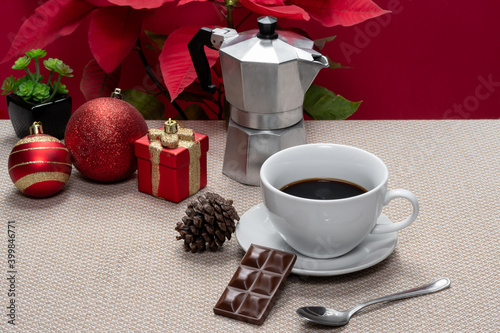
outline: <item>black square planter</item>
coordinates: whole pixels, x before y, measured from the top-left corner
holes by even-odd
[[[37,105],[30,105],[17,95],[11,93],[6,96],[9,115],[17,137],[22,138],[30,134],[29,128],[33,123],[38,121],[42,123],[44,134],[51,135],[61,140],[64,139],[65,128],[71,116],[72,108],[72,101],[71,96],[67,95],[60,97],[53,101]]]

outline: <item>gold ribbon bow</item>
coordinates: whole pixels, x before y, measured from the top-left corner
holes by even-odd
[[[168,149],[174,149],[180,146],[187,149],[190,157],[189,170],[189,195],[195,194],[200,188],[200,164],[201,150],[200,143],[195,140],[194,130],[183,127],[179,127],[176,121],[170,119],[165,124],[164,129],[150,129],[147,134],[150,141],[149,149],[152,168],[152,194],[157,197],[160,183],[160,156],[164,147]]]

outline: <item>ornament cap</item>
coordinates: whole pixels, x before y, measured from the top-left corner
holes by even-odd
[[[122,100],[123,98],[121,93],[121,89],[119,88],[115,88],[114,92],[112,92],[110,97],[113,98]]]
[[[37,134],[43,134],[43,130],[42,123],[38,121],[39,122],[34,122],[32,126],[30,126],[30,135]]]
[[[164,129],[165,133],[169,134],[173,134],[177,133],[178,129],[178,126],[176,121],[170,118],[165,122],[164,127]]]

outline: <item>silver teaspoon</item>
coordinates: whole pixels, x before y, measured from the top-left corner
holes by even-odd
[[[451,282],[448,278],[441,278],[426,285],[405,291],[373,299],[362,303],[346,311],[340,311],[333,309],[322,307],[316,307],[312,306],[299,308],[296,312],[301,316],[309,321],[319,324],[330,326],[342,326],[347,324],[352,316],[357,312],[367,306],[383,302],[387,302],[397,300],[424,295],[440,291],[450,286]]]

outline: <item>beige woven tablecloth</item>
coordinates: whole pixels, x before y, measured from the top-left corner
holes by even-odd
[[[353,145],[376,154],[388,165],[390,172],[389,188],[410,189],[419,199],[421,208],[419,216],[412,226],[400,232],[396,250],[383,262],[363,271],[332,277],[309,277],[290,275],[265,323],[257,326],[215,315],[212,309],[237,267],[244,253],[234,238],[219,251],[199,254],[186,253],[180,241],[176,241],[174,226],[182,217],[187,199],[177,205],[137,191],[137,175],[117,184],[102,184],[87,180],[75,169],[65,189],[57,195],[46,199],[33,199],[20,194],[9,178],[7,167],[8,155],[17,140],[9,120],[0,123],[0,184],[2,229],[0,237],[0,331],[17,330],[24,332],[248,332],[256,330],[272,332],[321,331],[330,329],[307,323],[294,313],[297,308],[306,305],[326,305],[343,310],[365,300],[420,285],[442,276],[450,277],[453,287],[439,293],[367,309],[353,318],[350,324],[336,330],[350,332],[500,332],[499,242],[500,124],[499,120],[401,121],[310,121],[306,123],[308,142],[327,142]],[[260,188],[238,184],[221,174],[226,132],[222,121],[191,121],[184,124],[209,137],[208,168],[208,186],[202,191],[212,191],[232,200],[240,215],[261,202]],[[7,220],[16,220],[15,326],[8,323],[9,300]],[[383,210],[393,220],[404,218],[411,211],[408,203],[397,200]],[[162,126],[162,122],[148,122],[150,128]]]

